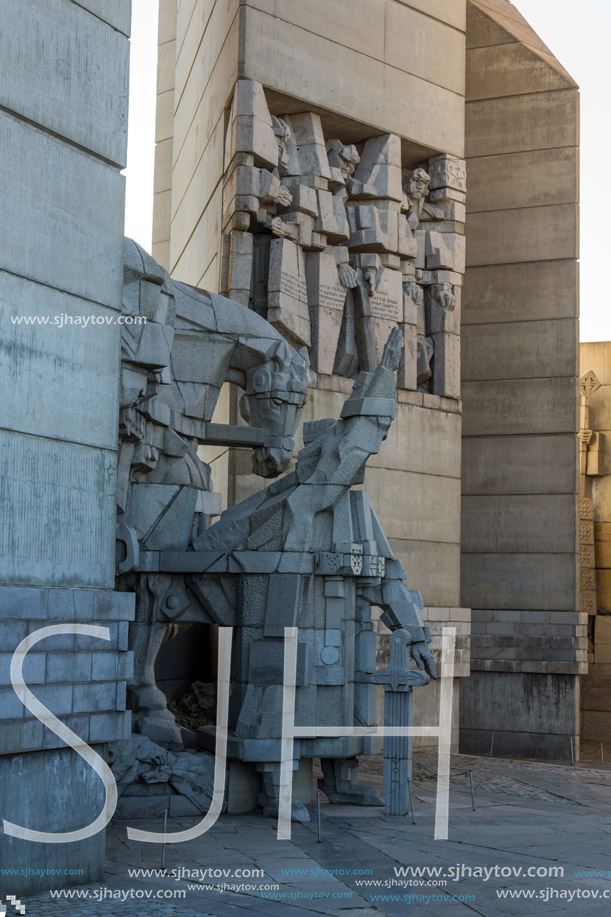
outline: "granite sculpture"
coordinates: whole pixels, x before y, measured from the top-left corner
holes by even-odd
[[[404,338],[404,356],[398,379],[399,388],[456,398],[460,396],[459,361],[460,294],[465,266],[464,228],[466,191],[465,161],[450,155],[438,155],[413,168],[405,168],[400,137],[393,134],[370,137],[356,145],[325,135],[322,118],[315,112],[271,115],[263,86],[252,80],[238,80],[227,130],[223,200],[224,254],[221,291],[267,318],[293,345],[309,347],[312,366],[320,374],[353,378],[361,371],[374,370],[391,327],[400,327]]]
[[[405,585],[403,567],[394,557],[366,492],[353,488],[363,482],[366,460],[378,451],[395,414],[403,336],[399,327],[392,328],[377,369],[360,372],[340,417],[304,425],[304,442],[294,470],[269,487],[220,515],[219,497],[211,492],[210,469],[198,456],[198,445],[212,442],[253,447],[253,472],[271,478],[286,469],[293,456],[295,430],[305,402],[309,377],[307,352],[298,353],[262,317],[235,302],[177,283],[133,242],[126,242],[118,494],[118,589],[136,592],[136,619],[129,632],[135,667],[128,693],[138,739],[132,758],[142,763],[126,770],[125,783],[169,784],[189,799],[189,785],[173,777],[176,761],[150,752],[160,742],[173,753],[182,747],[182,734],[155,682],[154,663],[162,640],[196,621],[234,628],[229,756],[252,765],[261,776],[260,802],[266,814],[276,814],[278,803],[284,627],[300,627],[297,716],[325,724],[375,724],[376,635],[371,620],[371,605],[382,608],[382,621],[399,634],[421,671],[416,680],[424,684],[435,671],[420,613],[421,597]],[[376,739],[346,738],[301,741],[297,758],[321,757],[324,775],[321,786],[333,802],[382,804],[375,790],[357,785],[358,754],[374,751]],[[213,424],[211,418],[223,381],[233,381],[244,389],[240,410],[249,427]],[[357,267],[357,282],[370,292],[378,273],[365,262]],[[199,727],[200,745],[214,752],[214,728]],[[293,817],[306,821],[308,812],[294,800]],[[115,767],[119,772],[125,755],[119,753]]]
[[[116,812],[117,817],[127,819],[160,816],[167,808],[170,815],[180,816],[206,814],[211,804],[214,769],[214,757],[210,754],[204,754],[191,751],[173,752],[156,744],[144,735],[132,735],[128,740],[108,744],[108,761],[116,781],[119,799]],[[223,812],[227,808],[224,801]]]
[[[136,593],[136,619],[130,630],[130,647],[134,652],[134,674],[128,686],[128,698],[137,731],[160,743],[181,746],[181,733],[167,707],[165,697],[155,683],[154,662],[170,625],[210,619],[185,586],[181,562],[221,510],[220,495],[212,492],[209,467],[198,457],[198,446],[205,443],[252,446],[253,472],[264,477],[274,477],[285,469],[293,457],[295,430],[305,402],[309,377],[307,352],[297,353],[265,320],[238,304],[173,281],[161,267],[135,243],[126,240],[121,367],[120,449],[117,487],[118,589]],[[232,381],[244,390],[240,410],[249,427],[210,423],[223,382]]]
[[[406,587],[403,567],[393,554],[366,491],[353,489],[362,482],[367,459],[380,449],[396,410],[396,373],[401,359],[402,339],[400,328],[393,328],[376,371],[359,373],[339,420],[324,420],[305,425],[305,441],[294,470],[266,489],[230,509],[195,541],[188,586],[218,623],[234,626],[229,756],[250,763],[262,776],[261,804],[266,814],[277,814],[279,797],[284,645],[284,627],[298,627],[296,725],[375,725],[376,636],[371,619],[371,605],[382,608],[382,621],[401,638],[420,670],[415,681],[422,684],[437,673],[427,645],[431,638],[421,621],[421,594]],[[358,755],[376,750],[376,739],[357,737],[303,739],[295,743],[295,768],[299,758],[321,758],[324,777],[320,785],[332,802],[383,804],[375,790],[357,784]],[[214,727],[201,727],[198,733],[201,746],[214,750]],[[307,811],[293,799],[293,819],[308,820]],[[410,668],[404,664],[402,678],[408,684]],[[214,598],[221,594],[225,600],[224,612]]]

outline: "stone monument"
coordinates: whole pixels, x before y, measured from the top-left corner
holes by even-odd
[[[314,371],[353,378],[359,370],[374,370],[391,327],[401,327],[405,349],[399,377],[399,388],[459,397],[458,337],[460,317],[460,292],[465,266],[464,235],[457,230],[465,220],[466,182],[464,162],[453,155],[436,156],[412,171],[403,170],[400,138],[393,133],[370,137],[360,148],[324,134],[320,115],[311,111],[272,117],[262,85],[254,80],[238,80],[227,128],[223,220],[228,227],[221,290],[264,316],[294,344],[308,346]]]
[[[402,336],[399,327],[392,329],[376,372],[360,372],[338,421],[327,420],[308,425],[305,434],[307,444],[299,454],[295,470],[261,492],[229,510],[195,542],[191,568],[202,570],[189,578],[189,587],[212,612],[215,595],[224,595],[226,610],[219,622],[236,628],[229,722],[229,756],[252,765],[263,777],[259,800],[266,814],[277,814],[279,797],[284,645],[285,628],[298,626],[296,725],[376,725],[375,695],[376,637],[371,618],[371,605],[381,608],[383,622],[402,639],[420,669],[420,685],[437,672],[427,645],[431,637],[422,623],[420,593],[407,589],[404,570],[393,554],[366,492],[352,489],[362,483],[366,460],[377,452],[391,424],[396,408],[396,372],[401,360]],[[371,738],[303,739],[295,744],[295,770],[302,760],[307,775],[313,757],[320,757],[324,776],[320,785],[332,802],[382,804],[375,790],[357,784],[357,755],[378,750]],[[201,727],[198,738],[203,747],[214,750],[214,728]],[[293,819],[308,820],[307,812],[293,799]],[[408,670],[393,656],[393,664],[407,683]],[[405,719],[393,725],[409,725],[409,707],[402,709]]]
[[[210,469],[198,456],[199,444],[253,445],[253,470],[264,477],[274,477],[286,468],[293,456],[295,430],[306,399],[309,363],[306,353],[298,354],[265,320],[237,303],[175,282],[136,243],[126,240],[120,412],[120,448],[117,485],[118,589],[136,593],[136,619],[131,629],[130,645],[134,653],[134,672],[127,691],[137,730],[157,742],[182,747],[181,733],[167,709],[165,696],[155,684],[154,663],[163,639],[194,620],[223,624],[226,601],[210,586],[206,610],[185,584],[185,572],[192,570],[193,552],[213,517],[221,512],[220,495],[211,492]],[[210,423],[223,382],[233,381],[244,390],[241,413],[251,428]],[[217,609],[210,617],[210,603]]]
[[[400,366],[405,338],[399,326],[393,326],[376,370],[359,372],[340,419],[308,424],[295,470],[253,497],[224,512],[217,523],[209,525],[221,508],[211,488],[209,467],[198,457],[198,446],[209,442],[253,445],[253,471],[272,478],[286,469],[293,455],[295,430],[306,399],[310,365],[305,351],[298,354],[266,320],[236,302],[175,282],[136,243],[126,240],[123,312],[119,473],[117,483],[118,589],[136,593],[136,617],[129,633],[135,668],[128,692],[136,732],[171,749],[182,749],[183,735],[155,682],[154,663],[163,639],[197,621],[236,628],[232,673],[230,757],[252,764],[262,778],[261,803],[266,814],[277,812],[278,800],[284,627],[300,627],[298,718],[315,709],[317,723],[375,725],[376,636],[371,621],[371,605],[381,608],[383,623],[400,632],[418,666],[435,676],[435,665],[427,647],[430,636],[422,623],[420,594],[406,589],[404,570],[392,552],[366,492],[352,489],[363,482],[366,459],[378,451],[396,412],[396,372]],[[373,750],[372,740],[344,739],[302,742],[296,762],[321,756],[324,775],[321,785],[332,801],[382,803],[375,791],[356,785],[357,754]],[[174,768],[182,775],[186,762],[139,746],[127,757],[145,761],[128,783],[194,786],[173,778]],[[242,414],[252,427],[217,425],[210,421],[222,385],[228,379],[243,388]],[[212,730],[201,729],[200,741],[213,752]],[[307,820],[308,813],[295,799],[293,817]],[[122,756],[120,747],[113,756],[124,784]]]

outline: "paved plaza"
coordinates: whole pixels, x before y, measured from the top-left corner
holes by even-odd
[[[578,767],[453,755],[449,841],[433,841],[436,756],[420,753],[414,763],[414,825],[409,818],[386,818],[380,809],[322,805],[322,841],[318,844],[316,817],[307,825],[293,824],[291,842],[276,840],[276,821],[256,815],[222,816],[211,831],[190,843],[166,847],[166,875],[130,876],[129,869],[157,870],[161,865],[161,847],[128,841],[124,824],[114,822],[108,834],[106,884],[82,887],[79,899],[53,899],[47,894],[25,900],[27,917],[86,915],[109,917],[249,917],[290,917],[297,914],[360,917],[415,915],[419,917],[468,917],[472,914],[505,917],[608,914],[611,891],[611,768],[604,764],[584,761]],[[381,787],[380,760],[371,760],[360,778]],[[172,819],[170,830],[179,830],[194,824],[194,819]],[[472,809],[468,768],[474,773],[476,811]],[[499,897],[498,892],[534,892],[533,897]],[[160,831],[161,821],[139,823],[137,827]],[[438,868],[437,877],[421,871],[417,867]],[[251,878],[248,872],[262,869],[263,876]],[[401,875],[401,867],[413,867],[413,872]],[[181,891],[185,897],[160,898]],[[223,884],[240,890],[218,890]],[[540,875],[527,877],[527,869]]]

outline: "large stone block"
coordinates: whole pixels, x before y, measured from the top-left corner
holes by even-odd
[[[385,44],[385,0],[352,0],[349,15],[342,15],[338,9],[336,15],[329,15],[329,8],[324,0],[306,0],[302,3],[270,4],[268,0],[246,0],[246,4],[261,13],[267,13],[303,30],[315,33],[326,38],[335,43],[343,45],[361,54],[380,60],[384,60]],[[418,16],[413,11],[400,7],[409,16]]]
[[[0,756],[0,779],[3,789],[3,819],[40,831],[63,832],[84,828],[96,819],[103,807],[105,795],[104,784],[95,775],[88,764],[70,749],[64,748],[50,752],[34,751],[28,754]],[[0,837],[0,859],[4,867],[0,876],[0,895],[19,894],[14,875],[8,875],[6,870],[13,869],[21,875],[31,866],[31,873],[27,878],[27,894],[31,895],[48,889],[50,884],[48,875],[38,868],[43,861],[48,869],[56,871],[53,881],[53,888],[103,881],[105,832],[101,831],[91,838],[79,842],[78,869],[83,871],[78,875],[66,876],[66,847],[62,844],[37,844],[2,833]],[[25,887],[23,878],[20,887]]]
[[[130,36],[131,27],[132,0],[78,0],[78,5],[84,8],[113,27],[127,36]],[[161,0],[162,8],[169,0]],[[170,0],[170,2],[175,2],[175,0]]]
[[[158,43],[160,44],[177,38],[177,12],[178,0],[160,0],[159,5],[158,38]],[[190,1],[179,5],[185,7],[185,13],[187,8],[193,8],[193,2]]]
[[[158,50],[157,77],[157,92],[160,93],[174,89],[175,85],[176,45],[176,40],[170,40],[159,45]]]
[[[372,456],[367,466],[366,476],[369,483],[374,473],[373,469],[380,467],[445,477],[460,477],[461,447],[461,421],[459,415],[399,404],[396,417],[378,454]]]
[[[478,156],[469,160],[468,165],[469,190],[467,201],[467,212],[492,211],[578,202],[578,175],[579,167],[577,146],[557,149],[548,149],[497,155]]]
[[[200,5],[200,0],[172,0],[176,5],[176,32],[177,46],[180,50],[185,39],[188,26],[191,21],[196,5]],[[208,0],[206,4],[208,8],[208,13],[213,4]]]
[[[171,259],[173,276],[177,280],[188,283],[198,283],[195,279],[201,277],[202,263],[202,252],[207,252],[212,258],[219,248],[221,236],[222,208],[222,189],[219,184],[189,241],[176,239],[173,235],[171,241]]]
[[[574,434],[539,436],[501,436],[467,437],[462,442],[462,472],[463,494],[564,494],[577,492],[577,440]]]
[[[417,541],[407,541],[391,538],[390,543],[393,551],[403,565],[410,587],[420,589],[425,604],[433,606],[458,606],[460,599],[460,545],[437,542]]]
[[[3,384],[12,388],[13,396],[5,401],[2,413],[2,425],[17,431],[112,449],[116,447],[117,408],[116,363],[119,346],[120,327],[116,324],[108,325],[106,321],[115,322],[115,314],[99,306],[4,272],[0,272],[0,337],[3,342],[4,357],[2,371]],[[40,324],[13,324],[15,317],[48,320]],[[75,319],[88,319],[89,325],[71,324]],[[93,324],[97,320],[105,324]]]
[[[312,367],[317,372],[332,375],[344,310],[347,291],[340,283],[336,261],[332,251],[327,250],[323,252],[306,252],[305,257],[305,272],[310,313],[312,347],[311,356]]]
[[[593,491],[593,512],[594,520],[595,524],[606,523],[611,519],[611,475],[605,475],[595,479]]]
[[[462,334],[462,378],[464,382],[497,379],[519,379],[567,376],[576,377],[578,373],[578,321],[573,319],[482,324],[464,326]]]
[[[466,10],[467,4],[462,0],[399,0],[400,3],[422,12],[427,15],[453,26],[457,29],[464,32],[466,28]]]
[[[300,247],[289,239],[280,238],[271,240],[268,285],[268,321],[297,346],[309,346],[311,341],[304,255]]]
[[[424,15],[401,3],[387,3],[385,11],[385,39],[384,58],[388,64],[411,73],[459,94],[464,94],[465,46],[463,34],[454,27],[446,25],[431,17],[428,9],[423,11]],[[443,61],[443,66],[438,65]]]
[[[437,542],[460,543],[460,481],[455,478],[447,478],[423,474],[414,474],[402,471],[395,471],[379,468],[373,478],[366,476],[366,485],[377,513],[383,521],[385,533],[388,538]]]
[[[579,92],[575,89],[564,89],[552,92],[533,93],[505,98],[500,102],[496,99],[471,102],[466,106],[466,157],[483,156],[524,151],[579,146]],[[509,123],[512,130],[506,130]]]
[[[611,399],[608,394],[611,390],[610,386],[604,386],[591,396],[590,401],[590,423],[594,430],[603,432],[603,450],[609,439],[609,431],[611,431]],[[595,482],[595,487],[599,488],[600,482],[599,478]],[[606,455],[603,453],[603,460]]]
[[[387,132],[396,133],[428,148],[443,149],[458,156],[463,154],[464,103],[458,89],[453,92],[340,44],[247,6],[244,26],[248,39],[245,43],[241,73],[278,91],[300,98],[303,102],[324,107],[328,105],[329,85],[334,87],[334,109],[349,117]],[[353,74],[353,78],[345,81],[337,79],[337,72]]]
[[[544,92],[559,89],[574,88],[575,84],[568,76],[551,65],[553,58],[546,60],[521,43],[513,43],[473,49],[467,53],[467,69],[466,96],[468,101],[493,98],[508,97],[525,93]]]
[[[468,51],[472,48],[487,47],[493,45],[505,44],[514,42],[515,38],[483,12],[469,3],[467,10],[467,33],[466,44]]]
[[[2,501],[7,513],[7,522],[0,535],[0,564],[3,580],[17,584],[74,585],[113,588],[114,581],[115,456],[112,452],[20,434],[0,432],[0,454],[4,471]]]
[[[463,403],[463,434],[467,436],[560,433],[573,433],[577,428],[577,397],[574,377],[532,380],[517,380],[478,382],[465,382],[462,387]]]
[[[560,204],[544,207],[519,208],[514,210],[473,213],[467,215],[466,231],[469,241],[467,256],[467,267],[482,265],[554,260],[559,259],[574,259],[578,257],[578,209],[576,204]]]
[[[586,714],[584,709],[583,722],[584,726],[582,740],[586,741],[610,743],[611,739],[611,721],[608,708],[603,711],[605,712],[588,710]]]
[[[462,552],[489,553],[569,553],[574,550],[577,534],[577,500],[575,495],[541,494],[518,495],[462,496]]]
[[[4,178],[0,192],[0,233],[4,241],[0,255],[0,267],[101,304],[120,309],[123,283],[123,209],[124,179],[116,169],[44,132],[0,111],[0,145],[3,150]]]
[[[155,153],[154,188],[155,195],[172,189],[172,160],[173,142],[171,137],[156,144]]]
[[[169,189],[164,191],[160,191],[155,194],[154,199],[153,225],[152,240],[153,244],[171,239],[171,213],[172,191],[173,190]],[[172,244],[174,244],[174,240],[172,235]]]
[[[220,5],[216,2],[213,6],[206,0],[197,4],[175,64],[175,85],[177,103],[174,134],[178,152],[203,97],[210,94],[213,87],[208,84],[222,57],[229,53],[232,57],[233,71],[237,78],[238,56],[238,45],[230,36],[238,34],[237,12],[239,5],[238,0],[228,0]],[[233,80],[223,86],[224,99],[220,107],[224,108],[230,100],[234,85]],[[211,112],[215,122],[221,112],[215,105]],[[203,142],[210,135],[200,127]],[[251,77],[246,72],[240,75]]]
[[[476,554],[462,554],[462,604],[474,608],[523,609],[539,608],[544,610],[573,611],[577,610],[576,563],[576,554]]]
[[[174,90],[169,90],[157,95],[156,112],[155,140],[157,144],[162,141],[173,137],[174,121],[174,105],[175,95]]]
[[[177,164],[172,174],[172,238],[176,237],[178,245],[186,243],[196,227],[216,189],[223,170],[223,137],[222,124],[220,120],[212,133],[198,163],[188,177],[180,173],[190,157],[190,152],[183,148]],[[186,143],[192,144],[191,135]],[[206,255],[202,253],[204,261]]]
[[[0,54],[3,60],[4,76],[0,86],[0,105],[124,167],[126,156],[129,47],[127,37],[90,14],[81,6],[61,0],[31,0],[27,4],[6,2],[0,5]]]
[[[556,733],[564,730],[570,732],[575,723],[575,703],[578,696],[576,679],[564,676],[527,674],[515,675],[501,673],[472,675],[468,682],[463,683],[463,693],[461,699],[461,726],[501,731],[513,730],[527,732]]]
[[[470,267],[466,270],[462,302],[462,325],[499,322],[528,321],[578,317],[578,266],[575,260],[562,260]]]

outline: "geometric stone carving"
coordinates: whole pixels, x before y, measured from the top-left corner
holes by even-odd
[[[298,346],[309,346],[311,341],[307,289],[306,284],[304,254],[301,248],[294,242],[288,239],[277,238],[271,241],[268,284],[268,320],[290,341]]]
[[[310,111],[278,117],[270,114],[262,85],[239,79],[230,117],[223,194],[224,254],[221,289],[266,318],[295,346],[310,346],[312,364],[318,373],[354,376],[360,370],[370,370],[376,365],[391,326],[401,325],[407,352],[397,379],[400,387],[459,398],[459,352],[460,314],[452,306],[459,301],[465,265],[465,240],[462,231],[466,197],[465,161],[442,153],[410,171],[402,170],[400,137],[394,134],[370,136],[359,151],[339,138],[325,138],[320,114]],[[415,320],[405,320],[401,278],[420,286],[423,308]]]

